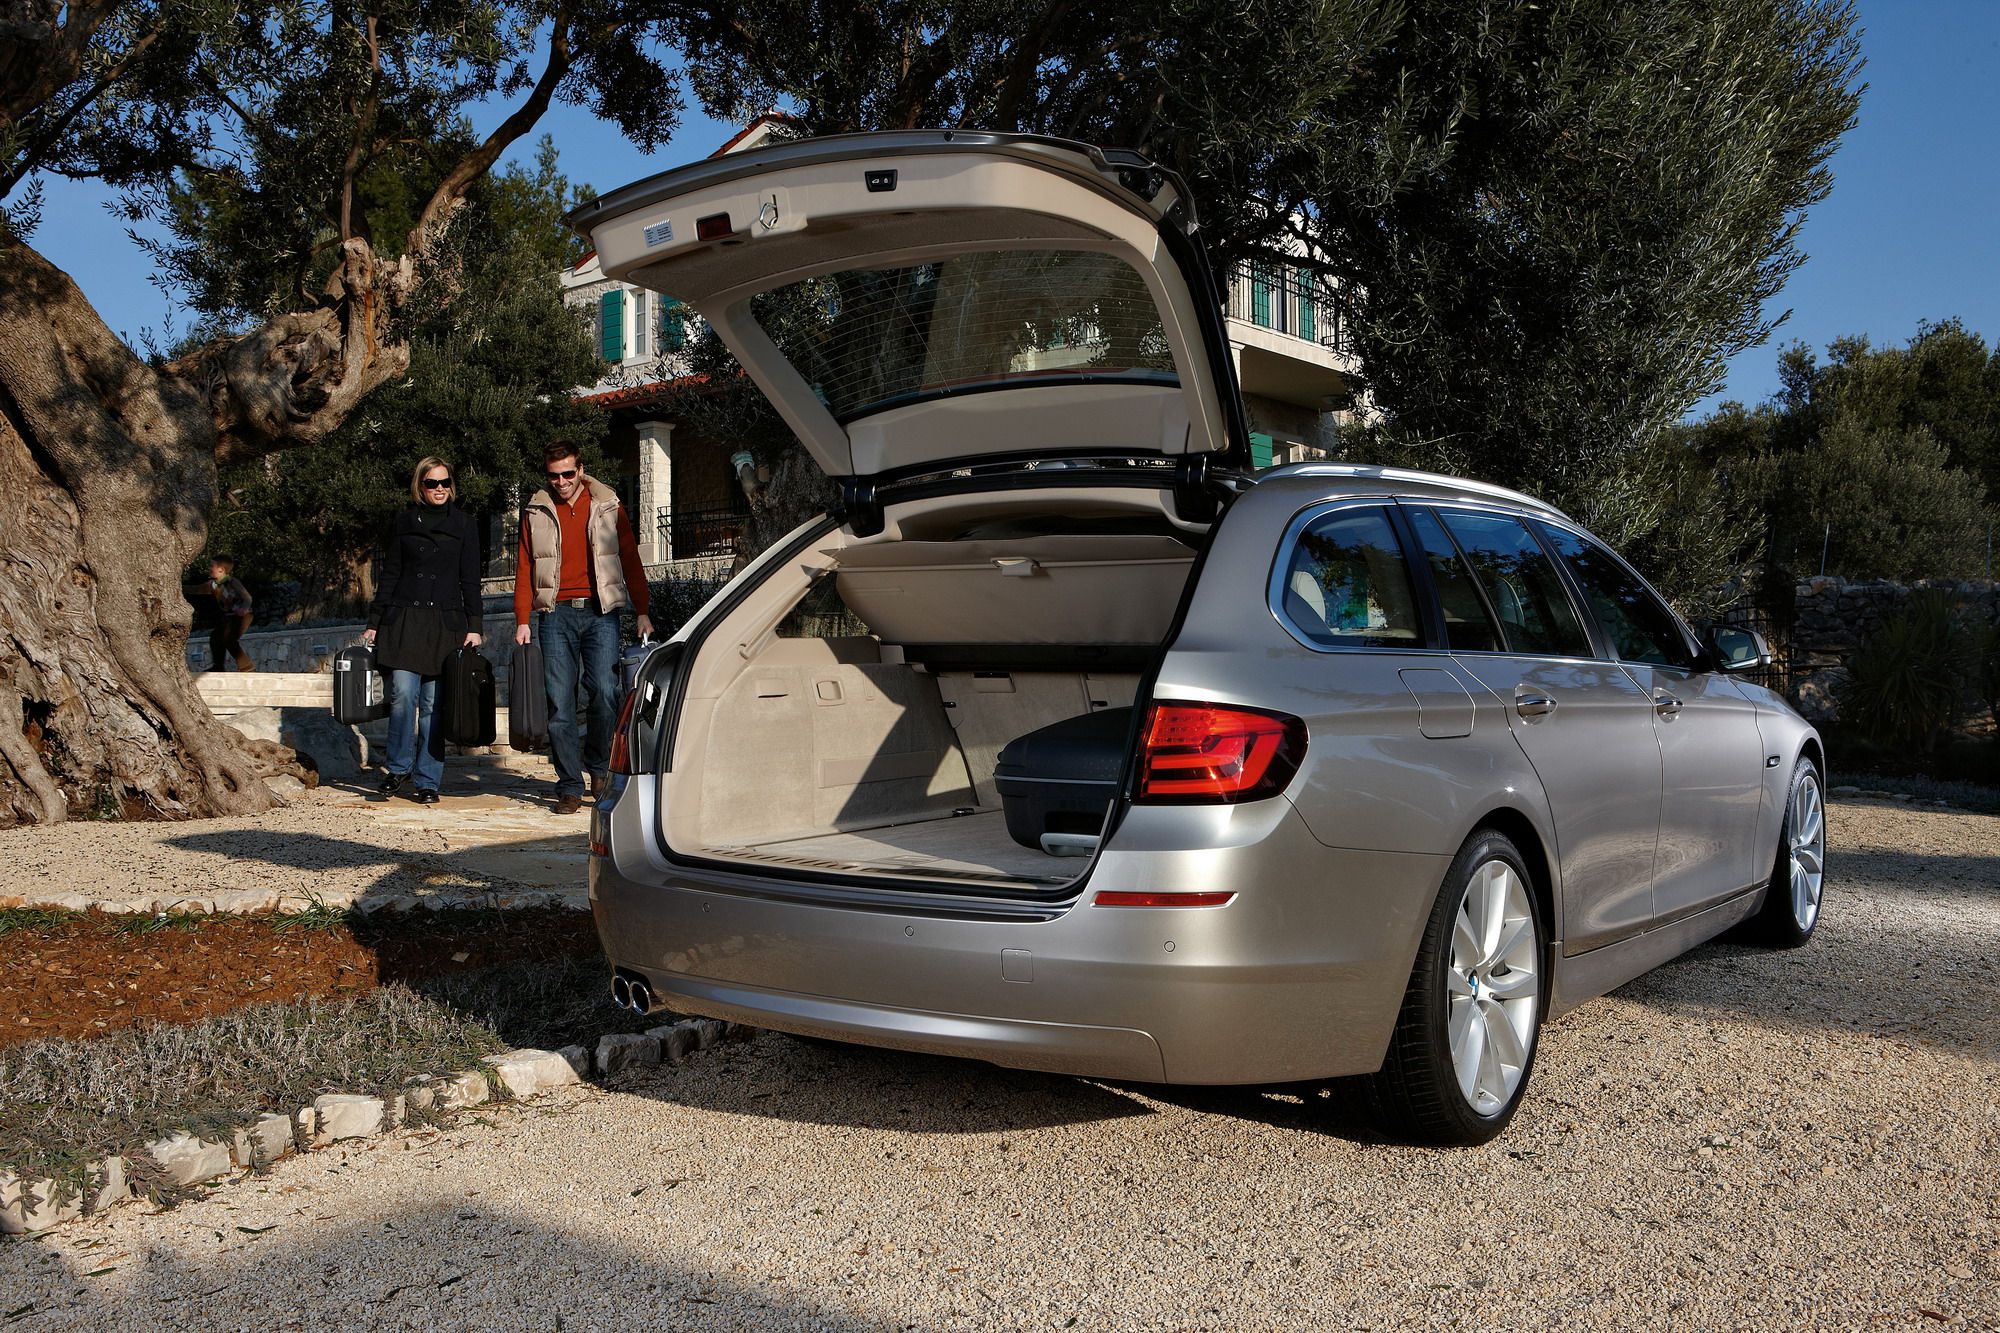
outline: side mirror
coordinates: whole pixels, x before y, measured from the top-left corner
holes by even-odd
[[[1754,630],[1732,627],[1716,627],[1710,635],[1710,650],[1720,670],[1731,673],[1747,673],[1768,669],[1773,661],[1769,646],[1761,634]]]

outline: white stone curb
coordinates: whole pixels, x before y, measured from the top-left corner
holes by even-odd
[[[264,1113],[248,1128],[233,1131],[229,1142],[212,1142],[180,1132],[147,1144],[128,1156],[145,1155],[158,1176],[176,1187],[189,1188],[238,1172],[267,1166],[305,1147],[316,1150],[341,1142],[374,1137],[402,1125],[410,1111],[455,1110],[484,1104],[492,1098],[495,1084],[514,1100],[525,1101],[560,1087],[581,1083],[594,1070],[603,1075],[630,1068],[682,1063],[696,1050],[715,1044],[736,1027],[712,1019],[688,1019],[641,1034],[609,1034],[599,1041],[594,1055],[580,1045],[555,1052],[522,1048],[486,1058],[487,1072],[467,1071],[441,1078],[416,1080],[394,1099],[346,1094],[324,1094],[290,1116]],[[86,1189],[64,1192],[52,1178],[28,1179],[0,1170],[0,1236],[36,1233],[83,1216],[88,1196],[92,1215],[139,1198],[125,1156],[111,1156],[95,1166]]]

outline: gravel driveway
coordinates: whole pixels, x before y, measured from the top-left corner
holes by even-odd
[[[130,1209],[38,1242],[0,1246],[0,1315],[35,1328],[167,1327],[808,1328],[1830,1328],[2000,1327],[2000,818],[1853,801],[1835,803],[1828,915],[1813,946],[1786,956],[1715,944],[1567,1017],[1547,1031],[1530,1098],[1505,1136],[1482,1149],[1437,1152],[1369,1143],[1329,1114],[1320,1095],[1137,1089],[760,1036],[630,1082],[467,1121],[452,1132],[320,1153],[161,1216]]]

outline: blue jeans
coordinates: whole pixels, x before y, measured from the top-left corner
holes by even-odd
[[[388,721],[387,769],[394,775],[414,775],[416,787],[434,791],[441,788],[444,766],[443,733],[433,725],[439,679],[400,669],[387,673],[391,709]]]
[[[559,604],[550,611],[537,613],[534,633],[542,645],[550,710],[550,743],[559,795],[582,795],[585,775],[608,771],[613,727],[620,702],[618,685],[619,621],[617,613],[600,614]],[[579,725],[579,712],[588,709],[587,729]]]

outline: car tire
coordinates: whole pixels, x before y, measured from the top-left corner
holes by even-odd
[[[1473,1146],[1493,1139],[1511,1120],[1529,1080],[1546,1003],[1547,928],[1526,862],[1513,842],[1498,831],[1476,830],[1452,861],[1427,923],[1384,1065],[1358,1088],[1363,1110],[1381,1134],[1401,1141]]]
[[[1825,812],[1819,771],[1810,759],[1800,758],[1791,777],[1773,870],[1759,909],[1745,922],[1744,937],[1750,942],[1774,949],[1799,948],[1813,936],[1823,912],[1825,843]]]

